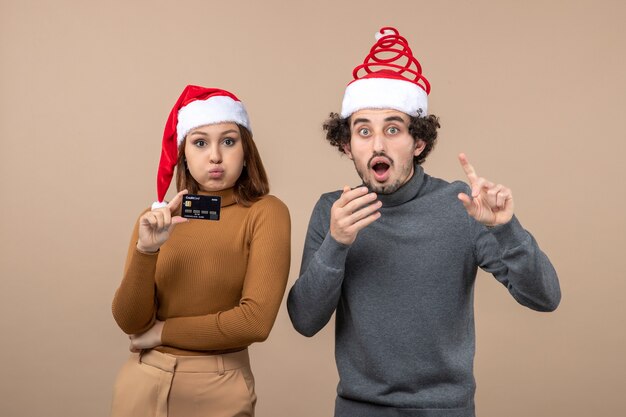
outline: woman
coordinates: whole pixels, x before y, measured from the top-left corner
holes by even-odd
[[[247,114],[243,105],[234,95],[224,90],[187,86],[172,110],[165,128],[157,182],[159,202],[141,215],[133,231],[122,281],[113,301],[113,315],[120,328],[130,336],[132,355],[118,375],[114,390],[112,416],[253,416],[256,400],[253,377],[249,365],[247,346],[266,339],[274,323],[286,286],[290,260],[290,222],[288,210],[280,200],[268,194],[269,188],[265,171],[252,137]],[[222,197],[219,220],[186,219],[180,216],[183,196],[187,193]],[[177,194],[168,204],[163,201],[176,166]]]

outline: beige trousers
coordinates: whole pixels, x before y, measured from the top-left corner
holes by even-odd
[[[250,367],[247,349],[242,351],[223,355],[199,356],[178,356],[165,354],[152,350],[142,354],[132,354],[119,372],[114,388],[111,417],[120,417],[253,417],[256,400],[254,388],[254,379]]]

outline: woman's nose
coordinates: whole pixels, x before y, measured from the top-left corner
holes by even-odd
[[[222,162],[221,151],[220,152],[219,146],[212,146],[209,158],[211,163],[213,163],[217,164]]]

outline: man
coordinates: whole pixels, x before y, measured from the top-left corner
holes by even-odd
[[[475,384],[472,370],[475,344],[474,334],[473,289],[478,267],[493,274],[520,304],[539,311],[553,311],[561,300],[558,278],[549,260],[513,214],[513,196],[509,189],[479,176],[463,154],[458,157],[469,181],[469,187],[463,182],[450,183],[425,174],[421,165],[437,138],[438,118],[427,114],[427,97],[430,87],[404,38],[393,28],[383,28],[377,36],[378,41],[364,62],[354,70],[355,80],[346,88],[341,115],[333,114],[324,126],[329,141],[352,160],[364,186],[323,194],[313,210],[305,243],[300,277],[289,293],[288,308],[293,325],[303,335],[312,336],[325,326],[336,310],[336,361],[340,378],[335,410],[336,417],[400,416],[423,417],[473,417]],[[358,78],[360,69],[367,74]]]

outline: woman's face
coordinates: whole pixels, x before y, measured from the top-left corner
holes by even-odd
[[[238,126],[234,123],[220,123],[197,127],[188,133],[185,140],[185,155],[189,171],[200,187],[200,191],[211,192],[218,191],[233,187],[242,172],[244,161],[244,154],[242,140]]]

